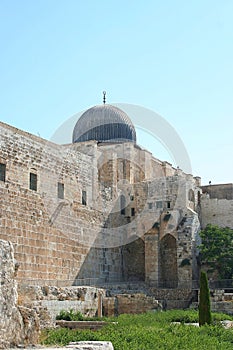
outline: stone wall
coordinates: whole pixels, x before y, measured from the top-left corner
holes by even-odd
[[[221,199],[215,198],[211,199],[208,195],[203,195],[201,201],[201,222],[203,229],[208,224],[217,225],[221,227],[229,227],[233,229],[233,200],[227,199]]]
[[[231,183],[227,184],[223,184],[213,185],[203,186],[201,187],[204,194],[208,194],[209,198],[212,199],[216,198],[217,199],[222,199],[233,200],[233,184]]]
[[[113,316],[117,316],[121,314],[136,314],[143,313],[149,311],[155,311],[162,310],[162,305],[154,297],[146,295],[142,293],[135,294],[119,294],[115,296],[109,297],[105,297],[103,300],[103,314],[110,317]]]
[[[100,307],[103,299],[105,295],[105,290],[100,288],[84,286],[74,287],[68,287],[42,286],[30,286],[23,284],[19,284],[18,292],[20,301],[22,305],[32,305],[35,307],[39,307],[47,312],[49,317],[51,317],[54,322],[56,317],[63,309],[68,311],[72,309],[75,311],[80,311],[83,315],[91,317],[101,315]],[[42,318],[42,323],[44,322]]]
[[[144,236],[156,225],[160,225],[158,242],[158,246],[165,235],[169,234],[176,239],[174,246],[177,250],[173,257],[182,261],[192,254],[192,228],[185,233],[177,230],[177,226],[189,209],[194,210],[197,204],[197,193],[196,180],[190,175],[185,175],[181,170],[175,169],[169,163],[156,160],[150,153],[131,143],[117,144],[98,144],[93,141],[86,144],[57,145],[4,124],[0,122],[0,162],[6,164],[6,180],[0,182],[1,205],[0,210],[0,238],[12,241],[15,249],[15,255],[20,264],[18,277],[19,281],[27,279],[29,284],[36,283],[65,286],[76,284],[101,284],[111,281],[154,279],[159,278],[161,267],[158,248],[150,249]],[[179,260],[177,264],[179,279],[192,277],[192,273],[187,273],[188,265],[179,270]],[[30,173],[37,177],[37,190],[30,189]],[[58,183],[64,187],[64,193],[58,195]],[[124,195],[125,205],[122,209],[121,199]],[[189,197],[189,190],[193,191],[193,199]],[[183,239],[190,242],[184,248]],[[153,266],[153,261],[157,261],[157,266]],[[167,216],[169,220],[162,220]]]
[[[160,289],[152,287],[148,289],[148,293],[154,296],[155,299],[159,300],[159,301],[165,308],[166,309],[183,309],[188,308],[191,304],[192,302],[197,301],[198,296],[196,291],[194,291],[189,288],[185,288],[181,289],[182,288],[172,289]]]
[[[106,278],[106,271],[110,268],[109,275],[116,279],[120,279],[122,275],[122,267],[120,263],[119,248],[105,251],[98,247],[102,236],[99,236],[108,213],[104,214],[103,206],[99,196],[97,160],[97,147],[95,142],[90,143],[83,148],[85,152],[79,152],[79,147],[75,144],[64,146],[59,146],[1,123],[0,128],[1,141],[0,162],[6,164],[6,182],[0,181],[1,206],[0,211],[0,238],[12,240],[15,250],[15,255],[20,264],[18,279],[28,279],[32,284],[34,280],[40,283],[72,285],[74,280],[87,279],[82,282],[89,284],[88,279],[97,282],[103,282]],[[31,190],[29,182],[30,172],[37,174],[37,191]],[[64,199],[58,198],[58,181],[64,185]],[[82,191],[86,191],[86,206],[82,202]],[[112,264],[113,259],[116,263],[112,269]]]

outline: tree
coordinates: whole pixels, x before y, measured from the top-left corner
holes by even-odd
[[[200,232],[200,235],[202,242],[200,246],[199,245],[200,251],[201,264],[207,264],[212,272],[217,271],[220,279],[233,279],[233,230],[227,227],[223,228],[208,224],[205,229]]]
[[[210,303],[210,294],[208,284],[207,276],[205,272],[201,271],[200,282],[200,289],[199,308],[199,326],[206,324],[210,324],[209,325],[212,323],[212,319]]]

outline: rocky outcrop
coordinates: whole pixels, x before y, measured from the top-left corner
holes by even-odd
[[[18,265],[14,259],[14,253],[12,244],[7,241],[0,240],[0,316],[0,348],[4,348],[21,344],[35,344],[37,341],[39,333],[39,327],[38,316],[35,310],[24,307],[18,307],[18,301],[17,284],[15,280],[16,272],[17,274]]]

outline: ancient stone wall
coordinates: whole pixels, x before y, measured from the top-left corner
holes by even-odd
[[[215,198],[211,199],[208,195],[204,194],[201,199],[201,222],[203,229],[208,224],[217,225],[221,227],[229,227],[233,229],[233,200],[227,199],[221,199]]]
[[[25,284],[21,283],[18,288],[18,292],[20,301],[23,305],[31,305],[36,308],[39,307],[46,310],[47,314],[51,317],[53,322],[55,321],[57,315],[63,310],[70,311],[70,310],[77,311],[81,312],[83,315],[91,317],[101,315],[102,311],[100,308],[102,304],[102,300],[105,296],[105,290],[99,288],[87,286],[68,287],[42,286],[29,286]]]
[[[149,240],[145,246],[144,236],[155,225],[160,225],[159,240],[166,234],[172,234],[177,241],[174,246],[178,249],[181,241],[176,232],[177,226],[189,207],[195,209],[197,194],[196,182],[191,175],[186,175],[174,168],[168,163],[163,163],[157,160],[148,152],[131,143],[112,145],[106,145],[89,142],[84,145],[75,144],[59,146],[1,123],[0,128],[1,141],[0,162],[6,164],[6,174],[5,181],[0,181],[1,206],[0,211],[0,238],[12,240],[15,250],[15,254],[20,263],[18,279],[26,279],[54,285],[89,284],[99,284],[111,281],[142,280],[150,274],[159,274],[159,265],[148,268],[148,261],[156,261],[160,258],[158,248],[150,249]],[[191,246],[186,249],[188,253],[183,257],[184,249],[174,253],[174,258],[183,259],[190,254]],[[31,173],[36,182],[32,184]],[[158,256],[148,256],[153,253]]]
[[[6,181],[0,181],[1,206],[0,211],[0,237],[9,240],[14,244],[16,259],[21,263],[18,278],[41,280],[53,283],[57,281],[67,281],[68,285],[72,284],[83,264],[104,221],[102,213],[95,209],[95,197],[97,174],[97,170],[93,165],[93,155],[82,154],[76,150],[76,145],[67,146],[65,147],[56,145],[1,123],[0,128],[1,138],[0,161],[6,165]],[[37,174],[37,191],[30,189],[30,172]],[[58,182],[64,184],[64,199],[58,197]],[[95,269],[92,276],[98,278],[101,272],[98,263],[90,267]],[[86,191],[86,205],[82,203],[82,191]]]
[[[124,313],[129,314],[136,314],[143,313],[149,311],[156,310],[161,310],[162,306],[154,297],[145,295],[146,294],[139,293],[135,294],[119,294],[115,296],[111,297],[105,297],[103,300],[103,312],[105,316],[117,316]]]
[[[231,183],[227,184],[222,184],[214,185],[202,186],[202,191],[204,194],[208,194],[209,198],[212,199],[222,199],[233,200],[233,184]]]

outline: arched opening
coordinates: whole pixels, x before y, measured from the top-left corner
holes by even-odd
[[[130,243],[126,244],[123,248],[124,275],[124,279],[127,281],[144,281],[145,279],[145,243],[142,239],[135,236],[135,239]]]
[[[178,280],[177,257],[177,245],[175,237],[174,237],[170,234],[166,234],[161,240],[159,246],[159,287],[164,288],[176,288],[178,284]]]

